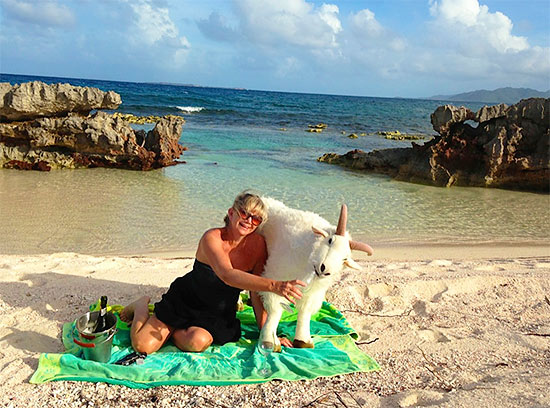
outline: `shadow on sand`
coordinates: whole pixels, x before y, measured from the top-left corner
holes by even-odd
[[[143,295],[151,296],[153,302],[159,299],[166,289],[151,285],[130,284],[103,279],[97,279],[87,276],[78,276],[46,272],[47,273],[25,274],[17,282],[8,282],[0,284],[0,302],[4,304],[6,311],[1,320],[0,343],[4,356],[9,353],[10,348],[15,349],[13,354],[20,354],[26,364],[34,371],[38,364],[38,357],[28,357],[28,355],[48,352],[59,353],[64,351],[61,337],[63,324],[81,316],[89,310],[89,305],[95,302],[103,295],[107,295],[110,304],[127,304]]]

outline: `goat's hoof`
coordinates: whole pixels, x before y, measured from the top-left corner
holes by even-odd
[[[274,346],[273,351],[277,353],[281,353],[282,352],[282,348],[280,344],[278,344]]]
[[[295,348],[314,348],[314,346],[312,342],[306,342],[299,340],[295,339],[293,342],[294,349]]]

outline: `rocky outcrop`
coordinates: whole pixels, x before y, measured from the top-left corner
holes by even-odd
[[[174,159],[180,156],[184,148],[177,142],[182,131],[182,126],[184,122],[183,118],[174,116],[167,116],[159,121],[154,128],[154,129],[146,134],[144,146],[149,151],[155,152],[155,161],[160,167],[168,166],[174,163]],[[171,137],[171,135],[178,135],[178,137]]]
[[[19,112],[19,119],[26,115],[34,118],[30,120],[19,120],[0,123],[0,167],[21,169],[48,170],[58,168],[107,167],[141,170],[147,170],[175,164],[185,148],[178,143],[184,122],[184,118],[173,116],[162,118],[150,132],[133,130],[125,120],[101,111],[88,115],[89,109],[99,109],[99,107],[116,107],[120,102],[120,96],[113,92],[103,92],[97,89],[76,87],[71,90],[67,84],[47,85],[35,82],[29,84],[15,85],[16,91],[22,89],[42,89],[41,93],[29,92],[36,100],[21,102],[25,99],[12,98],[11,101],[21,101],[0,109],[4,118],[16,115],[9,112]],[[62,107],[60,94],[66,95],[71,101]],[[5,95],[18,95],[13,91],[7,91],[4,96],[4,102],[8,99]],[[76,108],[76,113],[67,111]],[[31,106],[37,107],[32,113]]]
[[[454,106],[450,105],[445,105],[437,108],[435,112],[431,116],[431,122],[433,127],[435,131],[441,134],[448,132],[450,127],[453,123],[459,123],[463,122],[467,120],[471,120],[475,119],[475,115],[470,109],[463,107],[458,108]]]
[[[93,109],[116,109],[121,103],[120,95],[112,91],[106,92],[90,87],[82,87],[59,83],[50,85],[36,81],[11,86],[9,83],[0,83],[0,121],[5,122],[35,119],[41,117],[62,116],[70,112],[76,112],[87,116]]]
[[[432,126],[440,134],[423,145],[412,143],[412,148],[379,150],[368,153],[358,150],[351,151],[343,155],[327,154],[317,160],[352,168],[386,174],[400,180],[430,184],[438,186],[479,186],[548,192],[550,188],[550,164],[549,160],[550,138],[550,99],[532,98],[511,106],[501,105],[490,107],[483,107],[476,114],[464,107],[459,108],[449,105],[438,107],[431,116]],[[476,128],[465,121],[479,122]]]

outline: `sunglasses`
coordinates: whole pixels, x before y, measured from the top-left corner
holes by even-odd
[[[241,209],[238,210],[240,217],[244,220],[248,220],[250,217],[252,225],[256,226],[256,227],[260,225],[262,222],[262,218],[258,216],[250,214],[245,211]]]

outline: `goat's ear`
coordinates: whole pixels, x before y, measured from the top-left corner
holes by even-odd
[[[315,235],[322,236],[324,238],[326,238],[328,235],[328,233],[323,230],[317,229],[316,227],[312,226],[312,230]]]
[[[362,269],[361,266],[352,259],[351,258],[347,258],[344,262],[344,264],[348,267],[353,269],[360,270]]]

